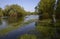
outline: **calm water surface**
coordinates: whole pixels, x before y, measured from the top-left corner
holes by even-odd
[[[31,33],[28,31],[33,30],[35,30],[35,22],[33,22],[31,23],[26,25],[15,30],[11,31],[8,33],[7,34],[7,35],[1,37],[0,35],[0,39],[17,39],[17,37],[27,33]],[[24,17],[24,22],[28,22],[26,21],[33,19],[38,19],[38,15],[32,15]],[[0,30],[8,27],[8,22],[7,21],[3,19],[2,21],[1,19]]]

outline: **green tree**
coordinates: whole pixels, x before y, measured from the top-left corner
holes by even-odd
[[[26,13],[23,7],[22,7],[18,5],[12,5],[8,6],[8,4],[5,8],[5,10],[4,10],[6,15],[9,15],[10,10],[14,10],[12,11],[17,12],[18,17],[24,16]]]
[[[44,15],[44,13],[48,14],[51,19],[52,17],[53,12],[54,14],[53,10],[54,12],[55,0],[42,0],[38,3],[38,7],[37,5],[39,15],[41,16],[40,19],[43,19],[41,17],[45,18],[44,17],[43,13]]]
[[[1,7],[0,9],[0,17],[4,16],[3,15],[3,11]]]
[[[60,19],[60,0],[58,0],[57,3],[56,14],[56,19]]]
[[[57,4],[56,11],[55,16],[56,14],[56,27],[57,39],[60,39],[60,0],[57,0]]]
[[[40,21],[37,27],[37,30],[41,33],[42,33],[42,39],[55,39],[56,38],[55,36],[56,36],[56,30],[55,27],[54,28],[52,24],[53,24],[54,20],[55,17],[53,15],[55,15],[55,2],[56,2],[56,0],[42,0],[38,3],[37,9],[39,14],[39,20]],[[51,20],[48,20],[48,19],[51,19]],[[48,17],[48,19],[46,17]],[[52,22],[52,24],[50,24]],[[46,19],[45,18],[46,18]]]

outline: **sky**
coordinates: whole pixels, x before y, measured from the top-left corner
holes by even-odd
[[[17,4],[23,7],[24,7],[25,10],[28,11],[32,12],[36,10],[35,9],[34,10],[35,6],[37,6],[37,5],[39,1],[40,0],[0,0],[0,7],[4,9],[6,5]]]

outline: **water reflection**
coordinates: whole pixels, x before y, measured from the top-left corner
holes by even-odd
[[[38,15],[31,15],[29,16],[28,14],[26,17],[25,15],[24,22],[25,22],[29,20],[36,19],[40,18],[39,17]]]
[[[0,21],[0,30],[5,28],[9,27],[9,25],[13,26],[17,26],[24,23],[24,22],[28,22],[26,21],[33,19],[38,19],[38,15],[29,15],[31,16],[27,16],[18,18],[12,18],[14,17],[8,18],[4,18],[6,19],[1,18]]]
[[[0,21],[0,30],[4,28],[7,28],[8,22],[7,24],[7,20],[1,18]]]
[[[20,17],[22,18],[8,18],[8,22],[9,24],[16,23],[20,23],[24,21],[24,17]]]
[[[1,17],[0,19],[0,26],[2,24]]]
[[[20,25],[23,21],[24,20],[23,17],[21,18],[16,19],[12,18],[4,18],[6,19],[2,18],[0,20],[0,30],[10,27],[10,25],[13,26],[17,25],[16,26]]]
[[[31,33],[31,30],[35,30],[35,22],[31,22],[33,23],[30,23],[21,27],[20,27],[17,29],[12,31],[8,33],[7,34],[7,35],[2,37],[3,39],[7,38],[5,39],[13,39],[11,38],[16,39],[18,37],[16,36],[24,35],[22,34],[29,33],[27,34]],[[14,19],[14,21],[11,17],[11,21],[9,17],[9,19],[4,19],[0,21],[2,21],[2,25],[6,25],[5,24],[7,25],[3,28],[4,27],[1,28],[0,26],[1,29],[0,30],[6,28],[7,27],[12,24],[13,27],[14,25],[14,27],[19,25],[20,26],[20,24],[23,24],[24,22],[25,20],[25,22],[32,19],[38,19],[38,16],[33,15],[32,17],[32,15],[30,16],[19,18],[15,19],[17,20]],[[11,27],[11,29],[12,29],[12,28]]]

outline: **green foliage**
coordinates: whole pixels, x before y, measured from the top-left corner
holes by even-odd
[[[23,16],[27,13],[26,12],[23,7],[22,7],[18,5],[9,5],[11,6],[8,5],[6,6],[4,12],[5,10],[5,15],[8,15],[6,16],[11,15],[8,13],[12,13],[14,12],[15,13],[16,12],[18,16],[18,17]],[[13,12],[11,12],[12,9]],[[14,15],[15,14],[13,14],[13,15]]]
[[[60,0],[58,0],[57,3],[56,14],[56,19],[60,19]]]
[[[44,19],[46,20],[41,20],[39,24],[38,24],[36,28],[38,32],[42,33],[41,34],[40,38],[43,39],[54,39],[56,34],[56,28],[52,26],[54,25],[50,25],[51,20],[49,19]]]
[[[51,27],[41,26],[37,26],[37,31],[39,31],[40,32],[42,37],[40,38],[45,39],[51,39],[55,38],[55,33],[56,35],[55,30],[55,28]],[[50,25],[49,24],[49,26],[50,26]]]
[[[37,39],[35,35],[25,34],[20,37],[17,39]]]
[[[1,7],[0,10],[0,17],[3,16],[3,11]]]
[[[13,15],[15,13],[17,13],[12,10],[10,10],[9,15]]]
[[[55,0],[41,0],[38,5],[37,7],[39,15],[45,16],[42,14],[46,13],[48,13],[49,17],[50,15],[50,18],[53,13],[55,4]],[[45,15],[46,15],[47,14],[45,14]],[[41,18],[41,17],[40,16],[40,18]],[[43,16],[43,18],[44,18],[44,17]]]

